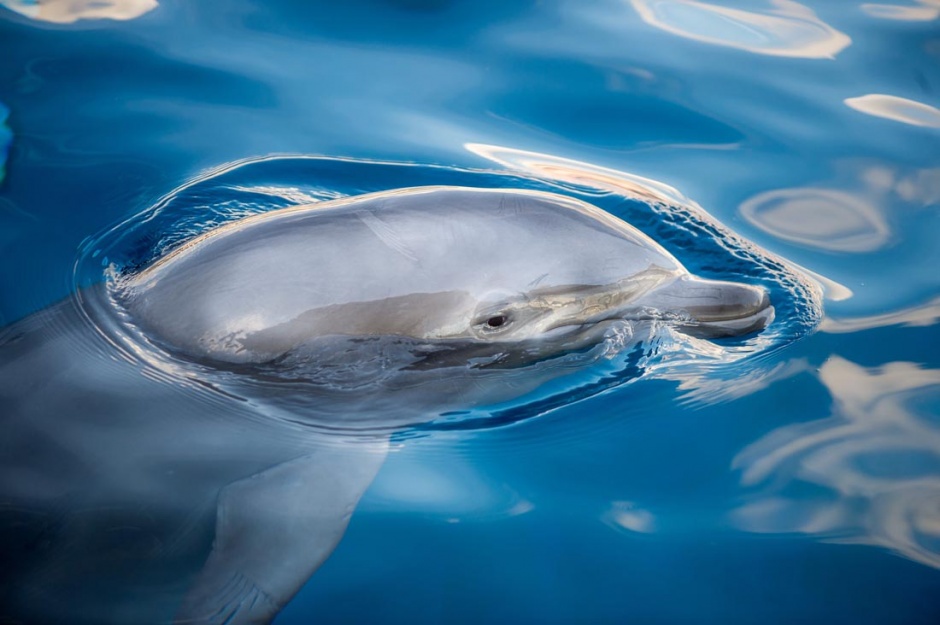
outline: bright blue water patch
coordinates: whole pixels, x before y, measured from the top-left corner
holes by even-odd
[[[76,285],[98,281],[109,264],[138,262],[233,215],[314,199],[417,184],[448,183],[546,188],[580,197],[626,219],[660,240],[695,273],[752,280],[772,288],[778,312],[775,346],[738,361],[659,369],[635,383],[609,385],[505,419],[511,427],[429,430],[400,444],[358,506],[342,544],[279,616],[278,623],[338,622],[427,623],[525,622],[935,623],[940,612],[940,306],[938,68],[937,9],[928,2],[736,2],[664,0],[565,2],[354,1],[342,2],[251,1],[228,6],[167,0],[155,3],[47,3],[43,14],[26,1],[0,6],[0,92],[17,132],[0,195],[0,318],[9,323],[65,297]],[[271,159],[272,155],[325,155],[354,161]],[[245,160],[252,164],[214,177],[211,170]],[[168,208],[146,225],[138,220],[156,205]],[[820,310],[811,305],[814,284],[825,292]]]

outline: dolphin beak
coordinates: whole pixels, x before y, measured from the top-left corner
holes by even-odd
[[[679,325],[684,332],[700,338],[715,338],[741,335],[761,330],[774,319],[774,310],[766,290],[760,287],[732,282],[702,279],[690,276],[680,278],[668,286],[655,292],[654,301],[649,303],[662,311],[681,313],[690,320]]]

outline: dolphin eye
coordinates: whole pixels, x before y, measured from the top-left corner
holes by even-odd
[[[486,320],[486,326],[490,328],[498,328],[504,325],[508,321],[508,317],[505,315],[496,315],[491,317]]]

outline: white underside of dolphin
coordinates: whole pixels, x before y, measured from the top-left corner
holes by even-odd
[[[513,399],[572,369],[549,364],[561,354],[589,351],[611,325],[654,319],[706,338],[761,330],[774,313],[762,288],[696,278],[659,245],[623,221],[578,200],[540,192],[426,186],[274,211],[234,222],[189,241],[138,272],[78,294],[81,307],[67,301],[7,328],[0,337],[0,395],[6,444],[0,450],[0,496],[6,503],[51,519],[44,527],[47,548],[13,550],[22,565],[9,586],[14,613],[39,621],[254,623],[269,622],[337,546],[357,503],[383,461],[389,432],[448,411]],[[178,593],[157,606],[138,595],[97,594],[77,580],[89,559],[96,578],[111,583],[138,569],[175,570]],[[109,554],[103,536],[124,518],[155,518],[151,537],[161,547]],[[342,436],[302,425],[312,415]],[[211,545],[192,536],[211,521]],[[87,511],[81,530],[73,522],[78,510]]]

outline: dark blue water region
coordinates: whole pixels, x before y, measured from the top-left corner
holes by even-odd
[[[12,137],[12,133],[5,123],[9,113],[8,109],[0,102],[0,182],[2,182],[5,172],[5,166],[7,154]]]

